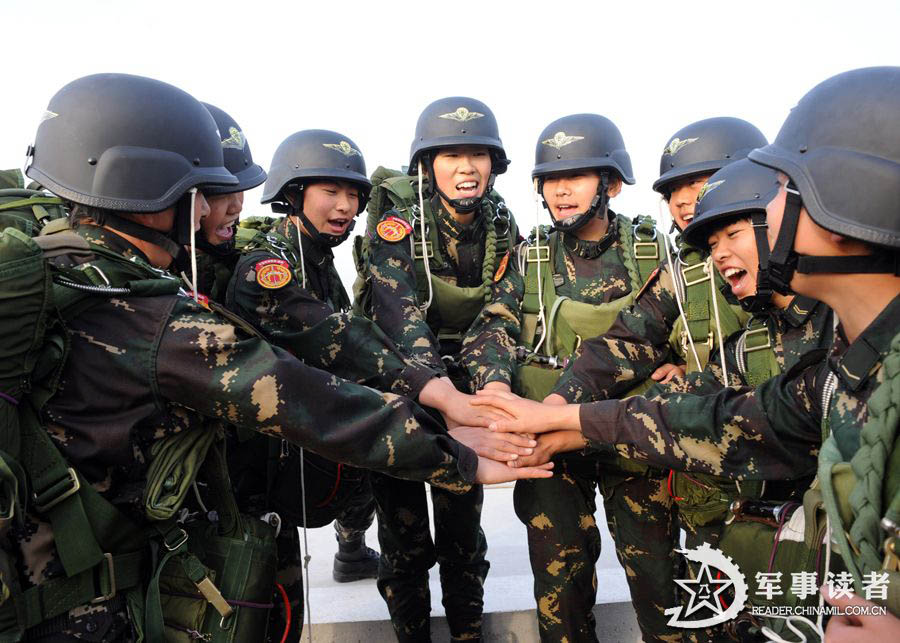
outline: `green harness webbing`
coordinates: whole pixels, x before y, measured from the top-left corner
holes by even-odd
[[[749,386],[755,389],[764,382],[780,374],[781,370],[776,357],[772,338],[772,332],[767,322],[769,315],[752,317],[748,320],[746,329],[736,343],[735,353],[739,371]]]
[[[883,381],[868,400],[868,417],[859,434],[860,447],[849,463],[857,481],[847,499],[834,484],[833,476],[843,459],[834,436],[829,434],[820,451],[818,476],[821,487],[824,505],[832,526],[832,535],[837,542],[844,562],[853,577],[856,593],[863,594],[863,576],[875,572],[887,571],[889,575],[887,607],[896,615],[900,613],[900,570],[897,557],[900,541],[900,446],[898,442],[898,424],[900,420],[900,333],[892,339],[890,351],[882,363]],[[853,516],[848,535],[845,529],[848,504]],[[828,432],[827,414],[823,414],[823,432]]]

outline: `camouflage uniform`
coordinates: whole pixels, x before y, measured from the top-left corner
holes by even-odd
[[[398,639],[406,642],[430,639],[428,570],[439,561],[444,604],[453,639],[477,639],[481,636],[483,584],[490,564],[485,560],[487,545],[479,523],[484,492],[480,486],[460,497],[432,488],[436,539],[432,544],[423,485],[375,474],[372,481],[377,505],[381,556],[378,586],[387,603]],[[449,376],[460,391],[471,392],[494,380],[510,384],[514,366],[514,349],[519,330],[518,312],[523,290],[521,277],[511,266],[490,284],[490,298],[460,340],[435,336],[441,325],[439,306],[433,302],[425,317],[419,307],[414,261],[409,241],[387,242],[369,229],[370,256],[371,318],[408,354]],[[448,269],[433,272],[434,277],[459,287],[477,287],[485,283],[484,266],[486,225],[492,225],[486,205],[469,226],[456,223],[436,197],[426,204],[426,214],[438,228],[440,242],[433,252],[442,254]],[[496,256],[495,267],[503,259]]]
[[[307,366],[289,354],[249,335],[188,297],[176,296],[112,297],[83,312],[68,323],[71,345],[58,392],[45,407],[48,433],[67,460],[99,493],[139,526],[146,526],[143,499],[151,447],[157,440],[217,419],[306,446],[331,459],[429,482],[461,494],[470,490],[477,466],[475,453],[444,436],[438,425],[412,403],[393,394],[377,392]],[[120,598],[72,609],[59,625],[55,640],[133,640],[132,629]],[[14,540],[19,545],[18,572],[27,585],[43,584],[64,574],[50,524],[32,512]],[[142,252],[118,235],[93,226],[82,226],[77,233],[132,260],[136,270],[153,279],[162,272],[148,267]],[[291,383],[297,383],[295,394],[286,392]]]
[[[645,640],[678,640],[681,634],[667,627],[664,610],[675,605],[675,586],[671,582],[668,594],[661,590],[660,580],[675,578],[675,552],[678,534],[664,472],[629,462],[607,450],[563,454],[554,458],[557,471],[552,479],[517,481],[515,492],[515,511],[527,529],[541,638],[547,641],[577,641],[596,640],[596,624],[592,610],[596,602],[596,563],[600,555],[601,539],[594,517],[596,488],[601,488],[608,527],[616,545],[617,558],[625,569],[634,607]],[[589,304],[607,303],[629,295],[632,281],[624,264],[625,247],[619,236],[615,213],[611,213],[610,230],[604,239],[592,243],[567,234],[553,233],[548,242],[555,245],[553,272],[558,295]]]

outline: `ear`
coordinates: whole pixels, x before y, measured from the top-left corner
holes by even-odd
[[[609,178],[609,182],[607,190],[607,194],[609,198],[613,198],[617,196],[621,191],[623,183],[621,178],[617,176],[612,176]]]

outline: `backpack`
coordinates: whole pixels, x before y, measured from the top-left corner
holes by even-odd
[[[123,596],[139,639],[188,639],[196,632],[213,641],[259,640],[266,630],[267,610],[242,606],[250,601],[262,608],[271,602],[276,560],[273,532],[259,520],[243,520],[229,500],[230,484],[209,430],[200,431],[204,438],[185,443],[190,431],[155,443],[145,496],[147,515],[158,519],[149,530],[134,524],[81,477],[54,445],[42,423],[41,409],[56,391],[70,344],[64,321],[105,300],[107,296],[154,296],[180,292],[179,282],[89,243],[79,236],[66,232],[63,202],[43,192],[0,191],[0,391],[0,642],[51,634],[64,628],[69,609]],[[65,575],[24,590],[16,571],[17,543],[11,540],[11,526],[21,523],[26,512],[35,512],[52,525],[56,550]],[[224,501],[219,522],[212,529],[206,521],[181,524],[174,519],[201,466],[207,470],[210,485]],[[159,541],[156,567],[151,566],[148,544]],[[176,468],[178,485],[166,484]],[[57,264],[51,260],[64,256],[68,261]]]

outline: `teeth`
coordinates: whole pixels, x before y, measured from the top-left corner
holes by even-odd
[[[694,217],[694,215],[692,214],[690,215],[684,215],[683,218],[685,221],[690,222]]]
[[[459,184],[457,184],[457,189],[473,189],[477,187],[477,182],[473,181],[466,181],[468,182],[463,182]]]
[[[738,274],[746,272],[744,270],[736,268],[727,268],[724,274],[726,278],[730,278]]]

